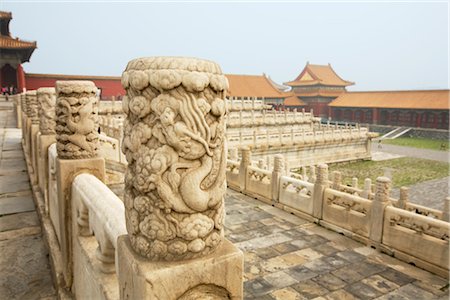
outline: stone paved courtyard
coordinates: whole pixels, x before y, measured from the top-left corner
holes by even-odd
[[[448,280],[378,252],[373,249],[339,234],[229,189],[226,201],[226,237],[245,252],[244,288],[245,299],[448,299]]]

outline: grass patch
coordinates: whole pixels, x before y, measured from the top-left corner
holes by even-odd
[[[382,140],[382,143],[395,145],[412,147],[419,148],[436,150],[449,151],[449,140],[440,140],[424,138],[406,137],[401,137],[394,139],[386,139]]]
[[[409,186],[421,182],[445,177],[449,175],[449,163],[416,158],[404,157],[400,158],[382,161],[362,161],[330,165],[330,173],[333,171],[340,171],[342,174],[344,184],[351,184],[351,178],[354,177],[358,178],[360,187],[362,186],[365,178],[371,178],[372,182],[375,183],[377,177],[383,176],[386,168],[389,168],[393,181],[393,187]]]

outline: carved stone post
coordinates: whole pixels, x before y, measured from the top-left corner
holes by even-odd
[[[23,140],[24,134],[24,128],[26,125],[24,122],[25,115],[26,111],[26,97],[24,92],[20,94],[19,93],[20,100],[19,98],[20,106],[20,113],[19,113],[22,132],[23,133],[22,138]]]
[[[409,200],[408,193],[409,189],[406,187],[401,187],[400,190],[400,196],[397,205],[398,208],[405,209],[407,204]]]
[[[279,186],[280,178],[285,172],[284,161],[284,157],[280,154],[278,154],[274,156],[274,163],[271,180],[272,180],[271,184],[272,188],[272,201],[277,202],[279,201]]]
[[[76,221],[78,217],[71,201],[71,190],[74,177],[81,173],[91,173],[103,181],[105,177],[105,164],[103,158],[97,157],[98,139],[98,106],[97,89],[93,82],[87,81],[56,81],[56,105],[55,109],[56,119],[56,147],[58,157],[56,163],[56,176],[58,196],[58,203],[50,203],[49,212],[58,211],[60,242],[63,264],[63,272],[65,281],[68,287],[72,285],[73,270],[72,244],[77,241],[72,234],[77,234],[77,229]]]
[[[128,235],[119,237],[117,250],[121,299],[197,299],[218,296],[233,299],[242,298],[242,253],[223,237],[224,199],[226,188],[226,158],[227,154],[225,136],[225,94],[229,83],[217,64],[209,61],[190,58],[155,57],[131,60],[122,76],[122,84],[127,93],[123,107],[127,117],[124,124],[123,150],[129,163],[125,179],[125,213]]]
[[[391,182],[389,178],[385,177],[378,177],[376,181],[376,187],[374,199],[372,202],[370,214],[370,227],[369,238],[376,244],[381,243],[382,239],[383,226],[384,216],[384,211],[385,207],[389,204],[390,184]]]
[[[37,184],[37,168],[35,160],[36,146],[36,140],[37,134],[39,130],[39,111],[37,97],[37,92],[34,90],[26,92],[27,102],[27,110],[28,120],[29,126],[28,127],[29,131],[27,135],[27,147],[28,161],[31,166],[32,174],[31,178],[32,180],[32,184]]]
[[[245,190],[246,189],[247,167],[252,165],[251,164],[251,152],[249,148],[242,148],[241,151],[241,158],[239,170],[239,188],[241,192]]]
[[[370,178],[366,178],[364,181],[364,186],[363,191],[361,197],[363,198],[370,199],[371,194],[372,182]]]
[[[315,182],[317,178],[316,173],[316,167],[313,165],[311,165],[310,168],[310,176],[309,180],[310,179],[309,181],[312,183],[316,183]]]
[[[37,141],[37,163],[39,188],[44,198],[45,208],[45,212],[48,213],[48,179],[49,175],[48,168],[48,147],[52,144],[56,142],[55,133],[55,107],[56,97],[54,88],[39,88],[37,91],[37,95],[39,107],[39,114],[40,118],[39,129],[40,134]]]
[[[332,188],[336,190],[340,191],[342,182],[342,176],[341,172],[337,171],[333,171],[332,176],[333,180],[332,181]]]
[[[313,197],[313,217],[318,219],[322,219],[323,203],[324,199],[324,193],[325,189],[329,187],[328,170],[328,166],[325,164],[319,164],[317,167],[317,176],[316,180],[314,184]]]
[[[233,148],[229,150],[230,156],[230,160],[237,161],[239,160],[238,151],[238,149],[237,148]]]
[[[353,188],[358,189],[358,178],[354,177],[352,179],[352,186]]]
[[[450,197],[446,197],[446,199],[444,201],[444,206],[442,218],[443,221],[450,222]]]

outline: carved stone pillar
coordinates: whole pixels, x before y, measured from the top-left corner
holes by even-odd
[[[49,174],[48,169],[48,147],[52,144],[56,142],[55,135],[55,127],[56,123],[55,116],[55,107],[56,97],[54,88],[39,88],[37,91],[37,96],[39,107],[39,118],[40,116],[39,128],[40,134],[37,140],[37,163],[39,188],[44,198],[45,210],[48,214],[48,178]]]
[[[406,187],[401,187],[400,190],[400,196],[397,205],[398,208],[405,209],[406,206],[409,200],[408,193],[409,189]]]
[[[28,120],[27,124],[27,128],[28,132],[26,138],[26,148],[27,152],[28,162],[31,168],[31,178],[32,184],[37,183],[37,177],[36,175],[37,167],[35,159],[36,147],[36,136],[39,130],[39,111],[38,107],[37,94],[35,90],[26,92],[27,112]]]
[[[442,220],[448,222],[450,221],[450,197],[446,197],[446,199],[444,201],[444,206],[443,211]]]
[[[342,183],[342,176],[341,172],[337,171],[333,171],[332,175],[333,177],[333,179],[332,188],[336,190],[340,191],[340,187]]]
[[[251,166],[251,152],[249,148],[242,148],[241,151],[241,158],[239,170],[239,185],[240,191],[244,191],[246,187],[246,180],[247,176],[246,175],[248,166]]]
[[[391,182],[389,178],[385,177],[378,177],[376,180],[376,186],[374,199],[372,202],[370,214],[370,227],[369,238],[376,244],[381,243],[382,237],[383,226],[384,216],[384,211],[385,207],[389,204],[390,184]]]
[[[324,164],[319,164],[317,167],[317,177],[314,183],[313,198],[313,217],[318,219],[322,219],[322,214],[323,200],[324,190],[329,187],[329,182],[328,165]]]
[[[241,253],[223,238],[224,200],[226,189],[226,165],[227,151],[225,141],[225,117],[226,111],[225,98],[228,82],[217,64],[209,61],[189,58],[154,57],[131,60],[122,76],[122,84],[128,94],[123,101],[123,108],[127,116],[124,125],[123,151],[128,161],[128,167],[125,178],[125,212],[128,235],[119,241],[119,280],[122,298],[176,299],[196,285],[213,284],[217,286],[211,293],[219,292],[219,287],[231,296],[242,293]],[[131,262],[138,264],[140,270],[130,269]],[[231,256],[227,258],[223,257],[225,247]],[[187,272],[194,282],[185,282]],[[222,257],[223,261],[210,261],[213,257]],[[157,261],[162,263],[141,263],[146,260]],[[131,286],[139,281],[143,286]],[[190,260],[182,263],[172,262],[180,260]]]
[[[361,197],[363,198],[370,199],[371,194],[372,182],[370,178],[366,178],[364,181],[364,188]]]
[[[272,180],[271,184],[272,188],[272,201],[277,202],[279,201],[279,187],[280,177],[285,174],[284,157],[280,154],[278,154],[274,156],[274,164],[272,172]]]
[[[89,81],[56,81],[56,104],[55,108],[56,124],[55,128],[57,145],[56,145],[58,157],[56,163],[56,176],[58,196],[58,202],[49,204],[49,213],[53,214],[52,210],[57,210],[60,227],[60,241],[63,264],[63,272],[65,281],[68,287],[72,285],[73,276],[78,276],[72,271],[73,264],[72,243],[79,241],[72,236],[72,220],[77,218],[71,199],[71,190],[74,177],[81,173],[91,173],[103,181],[105,177],[105,164],[103,158],[97,157],[98,139],[98,106],[97,89],[94,83]]]

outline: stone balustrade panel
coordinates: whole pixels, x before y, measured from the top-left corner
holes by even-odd
[[[327,188],[324,193],[323,206],[323,220],[329,223],[364,237],[369,237],[370,223],[371,222],[369,213],[372,202],[366,199],[329,188]]]
[[[240,164],[238,161],[228,160],[227,161],[226,177],[228,186],[234,189],[238,189],[239,187],[239,170]]]
[[[272,196],[272,184],[271,186],[272,172],[270,171],[261,169],[250,165],[247,169],[246,180],[246,186],[245,191],[250,194],[268,201],[270,201]]]
[[[391,206],[387,206],[385,210],[383,229],[383,237],[382,242],[386,245],[402,252],[439,267],[449,270],[449,241],[450,223],[434,219],[408,211]]]
[[[313,211],[313,201],[314,184],[306,181],[301,180],[288,176],[281,176],[280,180],[279,189],[279,202],[285,205],[310,215],[312,215]]]

